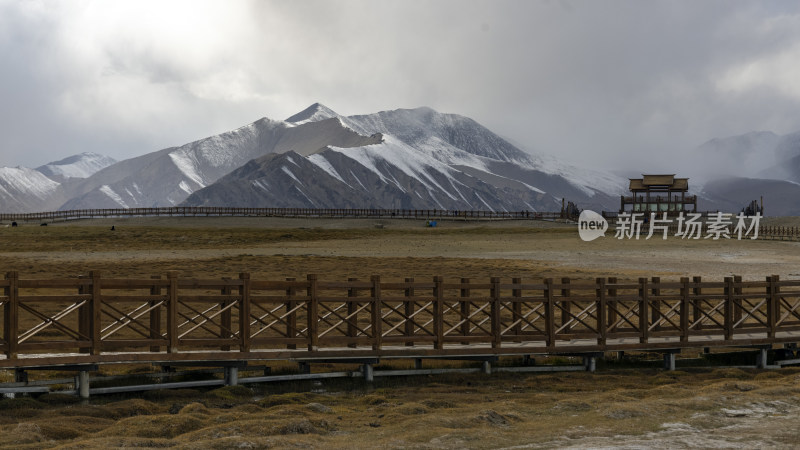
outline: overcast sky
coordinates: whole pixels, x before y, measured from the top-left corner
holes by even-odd
[[[781,134],[800,130],[800,2],[710,1],[372,1],[71,1],[0,0],[0,166],[35,166],[87,150],[124,159],[233,129],[264,117],[284,119],[317,101],[345,115],[421,106],[468,116],[530,150],[562,156],[585,166],[669,170],[676,156],[710,139],[765,129]]]

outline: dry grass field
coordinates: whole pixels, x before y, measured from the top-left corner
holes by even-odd
[[[692,369],[665,372],[650,364],[600,363],[598,373],[451,375],[405,378],[377,378],[371,386],[355,380],[241,386],[214,390],[176,390],[91,398],[88,402],[59,394],[0,400],[0,445],[4,448],[277,448],[294,447],[331,448],[684,448],[794,448],[800,437],[796,419],[800,411],[800,370]],[[580,241],[574,227],[537,222],[440,222],[437,228],[424,228],[424,221],[194,218],[180,219],[161,218],[90,221],[0,228],[0,259],[3,271],[18,270],[21,278],[70,277],[97,270],[114,277],[149,277],[177,269],[182,277],[217,278],[247,272],[258,278],[304,277],[311,272],[328,281],[379,274],[385,279],[441,277],[450,278],[520,277],[530,280],[563,276],[588,280],[598,276],[678,278],[699,275],[710,280],[735,274],[754,281],[774,273],[790,279],[800,277],[800,243],[773,241],[614,240],[613,235],[588,243]],[[105,374],[148,369],[131,367],[103,367]]]

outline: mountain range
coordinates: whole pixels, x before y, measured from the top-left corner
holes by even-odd
[[[0,212],[31,212],[58,209],[118,208],[172,206],[211,206],[349,208],[558,211],[564,198],[586,209],[615,211],[627,187],[627,180],[612,173],[586,169],[551,156],[526,152],[468,117],[441,113],[429,108],[401,109],[346,117],[317,102],[283,121],[263,118],[232,131],[120,161],[92,153],[74,156],[36,168],[0,168]],[[768,132],[755,132],[706,142],[695,150],[696,167],[714,167],[714,172],[698,173],[691,187],[698,193],[700,210],[737,211],[752,200],[766,195],[770,215],[800,215],[800,160],[800,132],[783,136]]]
[[[0,195],[0,210],[11,212],[26,212],[53,209],[119,208],[188,205],[339,208],[337,207],[436,209],[517,210],[544,211],[560,210],[563,198],[593,209],[614,208],[626,181],[611,174],[584,169],[561,162],[553,157],[527,153],[473,120],[460,115],[439,113],[429,108],[403,109],[356,116],[342,116],[318,102],[283,121],[264,118],[232,131],[117,162],[86,154],[49,164],[36,169],[15,168],[1,174],[0,186],[9,186]],[[26,185],[18,180],[31,180]]]

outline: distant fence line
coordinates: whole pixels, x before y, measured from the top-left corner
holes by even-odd
[[[151,208],[86,209],[30,213],[0,213],[0,221],[51,221],[119,217],[205,217],[218,216],[241,217],[283,217],[292,218],[296,217],[359,218],[455,219],[518,219],[551,220],[568,218],[564,212],[507,211],[459,210],[433,209],[424,210],[416,209],[326,209],[304,208],[251,208],[229,207],[159,207]]]
[[[763,226],[759,228],[759,237],[763,239],[788,240],[796,240],[800,239],[800,227],[776,226]]]
[[[717,282],[696,277],[664,282],[658,276],[623,282],[614,277],[586,281],[547,278],[539,281],[493,278],[482,281],[469,278],[387,281],[376,275],[367,280],[328,281],[309,274],[305,279],[257,280],[242,272],[237,278],[209,279],[181,278],[174,270],[163,277],[133,279],[107,278],[95,271],[84,277],[53,279],[22,279],[17,272],[8,272],[0,282],[2,323],[0,368],[52,364],[162,360],[228,360],[289,359],[295,357],[376,357],[486,355],[673,349],[696,347],[768,345],[800,341],[800,280],[783,280],[773,275],[762,281],[742,281],[742,277],[727,277]]]
[[[564,220],[577,221],[577,217],[571,216],[564,212],[458,210],[433,209],[429,210],[393,209],[325,209],[303,208],[251,208],[229,207],[159,207],[149,208],[85,209],[30,213],[0,213],[0,221],[10,222],[15,221],[23,222],[36,221],[42,222],[102,218],[127,217],[272,217],[295,218],[372,218],[381,219],[392,218],[404,219],[497,220]],[[761,226],[758,233],[760,239],[800,240],[800,227],[776,226]],[[608,220],[610,226],[615,227],[616,212],[603,212],[603,216]],[[667,231],[672,236],[680,230],[676,224],[670,224]],[[643,225],[642,232],[646,234],[648,225]]]

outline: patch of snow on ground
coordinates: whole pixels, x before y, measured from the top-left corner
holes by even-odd
[[[308,161],[317,166],[330,175],[345,184],[351,187],[341,176],[330,163],[322,154],[316,153],[318,154],[313,154],[307,157]]]
[[[296,182],[301,185],[303,185],[302,184],[298,178],[294,175],[288,167],[282,165],[281,170],[288,175]]]
[[[261,189],[266,192],[269,192],[269,185],[266,181],[258,180],[254,180],[250,183],[254,186]]]
[[[356,175],[350,169],[350,173],[351,175],[366,192],[367,190],[367,189]]]
[[[293,187],[299,192],[310,202],[312,206],[316,208],[317,206],[315,202],[306,194],[300,188],[296,186]]]
[[[377,162],[384,162],[420,182],[429,189],[436,188],[452,199],[457,201],[457,197],[442,186],[430,175],[429,170],[438,171],[448,178],[452,179],[454,170],[445,164],[409,146],[391,135],[384,135],[384,143],[367,146],[348,148],[330,147],[331,151],[336,151],[354,160],[373,172],[384,182],[392,182],[377,167]]]
[[[187,177],[202,187],[206,187],[204,181],[201,175],[196,171],[196,162],[193,157],[189,155],[187,151],[176,151],[169,153],[169,156],[178,169]]]
[[[188,194],[192,194],[194,192],[193,191],[189,185],[183,180],[179,183],[179,188]]]
[[[122,197],[115,192],[111,187],[107,185],[103,185],[98,189],[118,204],[124,208],[128,208],[128,205],[123,201]]]
[[[475,193],[476,197],[491,211],[494,212],[494,210],[476,191]]]

